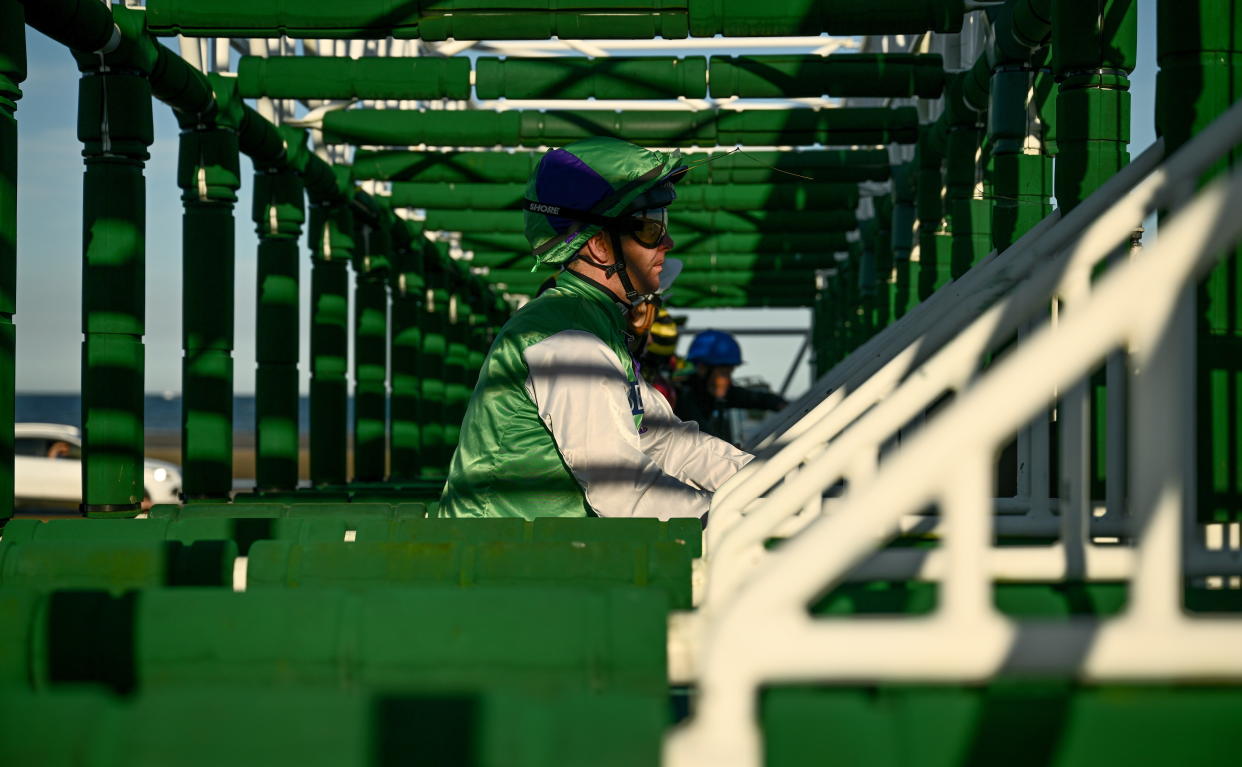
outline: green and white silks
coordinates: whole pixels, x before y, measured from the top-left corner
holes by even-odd
[[[487,357],[466,413],[439,508],[440,516],[471,517],[603,516],[608,517],[699,517],[708,510],[711,493],[752,457],[676,418],[664,398],[637,375],[626,344],[624,307],[599,287],[569,271],[558,276],[558,285],[517,312],[502,328]]]

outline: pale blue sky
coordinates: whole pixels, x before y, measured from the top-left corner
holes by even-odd
[[[28,28],[28,76],[18,108],[19,129],[17,387],[22,392],[74,392],[79,389],[81,254],[81,147],[75,135],[78,72],[66,49]],[[156,139],[147,168],[147,336],[146,391],[180,391],[181,207],[175,181],[178,129],[168,106],[154,104]],[[243,157],[243,183],[236,210],[235,391],[253,393],[256,238],[250,218],[250,163]],[[1136,154],[1153,141],[1155,58],[1154,0],[1139,0],[1140,22],[1139,67],[1132,76],[1133,110],[1131,152]],[[737,375],[763,377],[777,388],[782,382],[800,342],[797,338],[742,337],[745,364]],[[808,310],[725,309],[687,312],[694,328],[776,327],[805,326],[810,322]],[[309,296],[309,258],[302,260],[303,309],[302,360],[307,358],[305,310]],[[810,384],[805,364],[793,382],[793,394]]]

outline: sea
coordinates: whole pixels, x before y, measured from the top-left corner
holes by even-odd
[[[15,399],[15,421],[64,424],[81,427],[81,396],[75,393],[38,393],[18,392]],[[182,399],[180,395],[161,393],[150,393],[144,396],[144,423],[146,432],[174,432],[180,429]],[[233,426],[236,435],[253,433],[255,429],[255,396],[240,395],[234,397]],[[309,397],[301,396],[299,404],[299,430],[305,433],[309,427]],[[348,405],[352,422],[352,398]]]

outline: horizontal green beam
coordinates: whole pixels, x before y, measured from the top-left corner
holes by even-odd
[[[687,272],[701,269],[738,270],[823,269],[837,266],[835,253],[738,253],[716,254],[686,253],[679,249],[670,253],[669,257],[681,260]],[[472,251],[471,259],[466,263],[472,267],[485,267],[497,269],[528,269],[534,262],[529,252],[496,251]]]
[[[792,152],[763,151],[698,153],[685,155],[685,162],[695,167],[679,184],[679,188],[701,183],[734,184],[793,182],[804,180],[788,174],[798,174],[820,182],[856,182],[888,179],[890,172],[888,151],[880,149],[812,150]],[[527,183],[543,153],[530,151],[418,152],[402,150],[359,150],[355,154],[352,170],[354,178],[431,183]]]
[[[670,212],[670,232],[675,242],[680,236],[691,240],[700,232],[765,232],[780,233],[794,231],[847,231],[857,228],[853,210],[826,210],[811,214],[782,211],[755,211],[743,213],[728,211],[690,211],[673,208]],[[523,214],[517,211],[426,209],[425,228],[430,231],[475,232],[524,232]]]
[[[851,248],[845,232],[790,232],[764,233],[704,232],[689,233],[675,231],[676,247],[672,255],[679,257],[684,254],[779,253],[785,254],[834,252]],[[491,252],[504,251],[530,259],[531,248],[524,235],[516,232],[479,231],[461,233],[461,246],[466,250]]]
[[[942,93],[945,79],[942,58],[937,54],[875,54],[851,53],[828,56],[799,55],[713,56],[710,61],[710,88],[712,97],[784,98],[821,96],[846,97],[938,98]]]
[[[826,184],[803,182],[797,183],[735,185],[690,185],[679,187],[677,193],[676,210],[719,210],[746,211],[773,209],[798,211],[821,210],[830,206],[854,209],[858,202],[858,187],[853,184]],[[393,182],[388,200],[392,206],[423,208],[461,208],[485,210],[518,210],[525,198],[526,184]]]
[[[476,96],[481,99],[511,98],[516,99],[665,99],[681,97],[700,99],[707,97],[707,59],[701,56],[666,57],[619,57],[597,58],[561,57],[549,58],[508,58],[480,57],[476,63],[475,82]]]
[[[960,31],[966,4],[961,0],[723,0],[542,0],[537,3],[516,3],[493,0],[355,0],[345,5],[336,0],[166,0],[148,0],[146,7],[151,30],[162,35],[317,38],[420,39],[430,41],[500,39],[518,40],[571,39],[636,39],[729,36],[773,36],[889,34]]]
[[[425,57],[366,57],[362,58],[301,56],[271,57],[243,56],[238,63],[237,82],[241,96],[248,98],[267,97],[285,99],[364,99],[387,100],[418,99],[468,99],[470,95],[470,62],[467,58]]]
[[[501,112],[474,110],[381,110],[353,109],[328,112],[322,123],[326,143],[378,146],[528,146],[556,145],[594,136],[612,136],[648,146],[813,145],[913,143],[917,140],[918,116],[914,107],[892,108],[868,108],[761,110],[738,111],[728,110],[679,111],[635,110],[620,112],[605,110],[517,110]]]
[[[701,289],[709,289],[714,286],[750,287],[754,291],[761,291],[768,288],[794,290],[800,287],[808,292],[814,291],[815,269],[795,269],[783,271],[764,269],[736,270],[719,270],[685,270],[680,274],[675,283],[678,287],[695,286]],[[547,271],[531,272],[527,269],[491,269],[481,276],[491,283],[503,283],[513,285],[539,284],[550,275]]]

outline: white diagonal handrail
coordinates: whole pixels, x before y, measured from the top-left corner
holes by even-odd
[[[820,518],[781,548],[705,627],[699,705],[693,718],[671,735],[664,754],[666,766],[759,764],[762,743],[755,716],[758,689],[767,683],[819,681],[984,681],[1002,671],[1052,673],[1087,679],[1242,679],[1242,619],[1190,619],[1180,611],[1182,521],[1191,514],[1193,391],[1194,281],[1242,237],[1242,217],[1234,213],[1242,194],[1241,171],[1208,187],[1163,225],[1158,244],[1103,274],[1057,323],[1044,325],[978,378],[846,498],[838,512]],[[1078,619],[1054,623],[1009,620],[996,613],[983,595],[991,575],[985,562],[992,516],[987,470],[992,452],[1048,404],[1053,392],[1075,385],[1118,348],[1130,353],[1132,386],[1130,503],[1138,522],[1130,610],[1114,620]],[[903,515],[940,503],[950,528],[942,608],[926,619],[813,620],[807,604],[839,582],[892,534]],[[823,490],[828,481],[811,467],[789,481],[794,498]]]
[[[1077,241],[1075,262],[1059,266],[1067,278],[1079,281],[1135,229],[1147,214],[1163,204],[1163,196],[1193,183],[1227,148],[1242,141],[1242,105],[1235,105],[1177,153],[1159,172],[1152,172],[1163,152],[1161,144],[1151,148],[1054,226],[1052,216],[1004,253],[975,268],[924,304],[930,306],[937,295],[946,297],[922,315],[912,313],[892,327],[890,337],[878,350],[866,344],[838,367],[847,369],[836,377],[833,370],[820,381],[838,380],[833,392],[784,435],[798,434],[772,454],[753,462],[718,491],[714,499],[705,555],[710,563],[725,538],[741,527],[740,512],[794,471],[908,378],[920,361],[953,342],[966,349],[965,336],[1013,315],[1008,309],[999,314],[985,312],[1000,294],[1028,292],[1017,299],[1026,305],[1048,282],[1028,279],[1038,267],[1047,273],[1051,257]],[[1004,339],[993,335],[991,345]],[[933,398],[944,390],[943,386],[931,394]],[[1021,292],[1014,287],[1025,281]],[[884,333],[871,341],[882,341]]]

